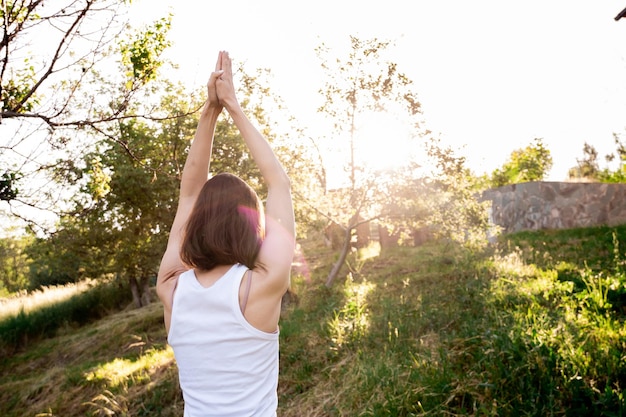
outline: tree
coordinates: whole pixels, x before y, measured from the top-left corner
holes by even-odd
[[[616,151],[605,156],[607,165],[601,169],[598,162],[598,153],[594,146],[585,142],[583,149],[583,158],[577,161],[577,166],[569,169],[569,178],[584,178],[602,182],[615,183],[622,183],[626,182],[626,145],[623,144],[619,134],[615,133],[613,134]],[[611,169],[610,164],[617,165]]]
[[[165,120],[158,128],[134,119],[121,123],[121,134],[119,140],[125,145],[111,144],[109,148],[87,155],[86,175],[89,179],[85,192],[89,193],[92,204],[84,207],[77,205],[77,211],[84,213],[78,223],[83,231],[82,236],[95,264],[90,274],[111,273],[129,282],[135,304],[139,308],[151,302],[150,289],[151,281],[156,275],[159,263],[167,241],[167,234],[175,213],[179,168],[183,165],[187,141],[194,129],[194,118],[190,117]],[[175,100],[169,96],[164,101]]]
[[[120,123],[120,134],[115,141],[100,143],[97,149],[84,155],[83,160],[75,163],[74,181],[79,190],[75,195],[72,210],[61,218],[55,232],[45,239],[40,239],[37,252],[33,252],[34,264],[32,280],[39,285],[46,281],[58,281],[72,282],[86,277],[95,278],[114,276],[129,283],[137,308],[151,302],[149,287],[158,267],[176,207],[176,197],[178,182],[178,171],[184,162],[187,139],[194,128],[192,117],[168,119],[160,128],[133,118]]]
[[[539,181],[543,179],[552,167],[553,161],[549,150],[544,146],[542,138],[535,138],[532,143],[525,148],[516,150],[512,152],[509,158],[501,168],[497,169],[492,173],[491,182],[492,187],[499,187],[504,185],[532,181]]]
[[[50,190],[50,177],[61,174],[60,167],[69,167],[94,143],[87,141],[91,133],[114,135],[117,121],[136,116],[151,118],[152,113],[132,104],[141,99],[140,94],[155,79],[158,68],[162,65],[161,54],[170,43],[166,39],[170,18],[163,18],[138,30],[130,30],[128,14],[130,0],[68,0],[52,3],[41,0],[1,0],[0,11],[3,32],[0,41],[0,128],[2,139],[0,143],[0,176],[0,198],[13,217],[25,217],[34,227],[39,222],[19,209],[29,207],[60,214],[67,193]]]
[[[10,293],[24,289],[28,287],[28,259],[25,253],[26,246],[30,243],[30,239],[26,236],[17,237],[11,236],[0,239],[0,297],[6,296]]]
[[[568,178],[584,178],[594,180],[598,179],[600,171],[598,160],[598,153],[594,146],[586,142],[585,141],[583,148],[583,159],[577,159],[577,166],[570,169],[568,173]]]
[[[75,230],[59,226],[59,230],[47,237],[30,237],[34,239],[24,250],[29,260],[28,275],[28,284],[21,288],[36,289],[48,286],[61,285],[79,281],[87,277],[83,265],[83,260],[88,258],[84,251],[77,247],[77,243],[80,239]]]
[[[435,163],[435,170],[431,175],[429,192],[425,193],[427,205],[427,222],[433,226],[440,237],[456,242],[473,249],[480,248],[487,242],[487,231],[489,224],[487,213],[488,202],[480,202],[480,195],[482,184],[481,179],[474,176],[466,166],[465,157],[456,155],[452,148],[441,146],[436,139],[431,139],[427,146],[428,155]]]
[[[601,181],[613,183],[626,183],[626,145],[623,143],[619,134],[615,133],[613,135],[616,148],[615,153],[612,153],[606,156],[607,163],[617,162],[617,167],[612,170],[608,167],[606,168],[600,173],[599,178]]]
[[[396,64],[383,59],[382,54],[391,43],[376,39],[364,40],[351,36],[348,56],[344,59],[330,59],[328,48],[323,44],[315,50],[322,61],[322,67],[327,73],[325,85],[320,91],[324,98],[324,103],[318,110],[332,119],[335,142],[347,146],[348,150],[347,170],[348,174],[348,186],[327,194],[327,217],[335,224],[339,225],[344,231],[343,241],[339,257],[327,277],[326,285],[330,287],[343,265],[350,250],[354,232],[357,227],[381,216],[385,198],[389,197],[387,184],[381,172],[374,172],[358,160],[356,150],[359,144],[358,128],[364,117],[373,112],[382,112],[399,107],[411,120],[415,130],[421,128],[417,118],[421,113],[421,107],[415,93],[411,91],[412,81],[399,71]]]
[[[189,103],[179,98],[188,96],[181,90],[162,82],[164,92],[160,108],[166,117],[157,122],[134,118],[118,121],[118,135],[100,139],[96,148],[62,170],[70,173],[71,186],[76,189],[70,210],[62,216],[55,232],[46,239],[39,239],[37,250],[33,249],[34,266],[32,274],[33,281],[40,285],[44,282],[64,280],[73,281],[87,277],[115,276],[129,283],[135,305],[141,307],[151,302],[150,286],[156,274],[176,208],[180,174],[184,163],[189,142],[198,121],[192,112],[199,107],[198,103]],[[52,257],[62,259],[65,254],[70,254],[71,261],[59,263]]]
[[[4,36],[0,48],[3,59],[0,63],[1,130],[10,132],[0,144],[0,200],[15,218],[20,216],[38,228],[38,238],[29,250],[32,258],[31,277],[34,285],[72,281],[82,278],[114,274],[131,282],[137,306],[144,304],[149,293],[147,286],[161,256],[175,209],[180,170],[197,121],[194,115],[201,103],[176,100],[189,95],[158,79],[158,72],[163,63],[160,55],[170,45],[167,36],[171,18],[166,17],[138,29],[131,29],[126,14],[130,1],[100,0],[81,0],[50,3],[37,0],[15,2],[1,0]],[[224,118],[218,126],[213,169],[234,172],[253,185],[262,197],[266,191],[237,131]],[[242,73],[243,87],[260,125],[268,134],[270,126],[260,103],[252,103],[253,91],[268,93],[256,77]],[[24,206],[52,211],[59,219],[53,229],[46,229],[33,217],[25,216],[20,209]],[[307,165],[299,157],[305,153],[293,147],[280,145],[294,177]],[[31,46],[40,44],[46,38],[46,49],[31,52]]]

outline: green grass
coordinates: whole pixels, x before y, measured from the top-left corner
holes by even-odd
[[[469,253],[461,248],[433,243],[417,248],[396,248],[380,253],[375,246],[353,253],[340,278],[330,290],[322,285],[336,255],[315,240],[303,242],[303,261],[293,279],[294,301],[285,308],[281,322],[281,352],[279,390],[279,416],[623,416],[626,411],[624,388],[626,381],[626,314],[620,300],[626,289],[624,227],[516,234],[507,237],[484,253]],[[0,362],[0,416],[181,416],[182,404],[174,359],[165,342],[161,307],[156,303],[146,308],[114,314],[79,328],[64,328],[51,338],[39,340]]]
[[[563,239],[554,231],[552,245],[546,244],[545,233],[528,233],[503,240],[499,251],[468,256],[462,249],[434,245],[418,248],[397,248],[365,262],[358,271],[327,294],[317,288],[307,294],[315,308],[301,307],[283,321],[283,327],[299,329],[298,337],[289,332],[289,340],[296,340],[298,345],[282,343],[283,373],[291,378],[281,396],[281,416],[436,416],[465,415],[510,416],[527,415],[608,416],[625,414],[623,386],[626,382],[624,313],[611,305],[610,292],[622,291],[626,282],[621,267],[621,258],[612,237],[621,231],[600,228],[593,230],[562,231]],[[541,266],[528,260],[529,253],[536,257],[537,246],[543,249]],[[565,247],[573,236],[577,236],[576,247],[585,247],[585,253]],[[569,264],[569,280],[558,270],[565,263]],[[595,269],[585,266],[583,255],[594,261]],[[602,238],[603,245],[594,240],[594,232]],[[294,386],[305,388],[302,392],[288,390]]]
[[[526,263],[534,264],[542,268],[554,268],[560,263],[566,263],[574,265],[578,268],[588,267],[595,270],[609,270],[615,268],[615,259],[614,252],[617,242],[617,249],[623,254],[626,249],[626,224],[614,227],[604,226],[563,230],[526,231],[510,235],[500,240],[499,244],[501,249],[507,252],[518,250]]]

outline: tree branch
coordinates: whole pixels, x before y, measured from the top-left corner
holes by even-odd
[[[70,27],[65,33],[58,46],[47,70],[40,78],[30,90],[21,100],[13,110],[13,111],[18,112],[50,75],[54,72],[54,68],[61,54],[62,49],[71,37],[76,28],[86,15],[92,5],[92,1],[88,0],[84,9],[80,11],[78,15]]]
[[[187,113],[178,115],[158,117],[147,114],[138,114],[122,115],[114,114],[108,117],[92,120],[76,120],[64,122],[56,122],[53,120],[54,116],[48,116],[38,113],[21,113],[13,111],[6,111],[2,112],[2,117],[9,119],[10,118],[34,118],[43,120],[46,124],[52,128],[71,127],[93,127],[100,124],[112,122],[112,121],[123,120],[136,118],[153,121],[162,121],[174,119],[192,114],[198,111],[197,109]]]

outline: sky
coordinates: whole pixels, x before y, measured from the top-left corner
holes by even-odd
[[[317,109],[323,102],[318,91],[325,82],[315,48],[323,43],[340,57],[346,55],[350,36],[393,41],[388,57],[412,80],[423,110],[424,127],[467,158],[468,165],[476,174],[489,173],[502,165],[514,150],[526,147],[536,138],[542,138],[553,157],[554,165],[547,179],[557,181],[566,179],[568,171],[582,155],[584,142],[592,143],[602,156],[615,150],[613,133],[622,133],[626,142],[626,18],[616,22],[614,18],[626,5],[626,0],[529,0],[522,2],[503,0],[390,0],[375,2],[371,0],[319,0],[312,2],[281,0],[169,1],[133,0],[133,23],[136,27],[172,12],[171,46],[167,56],[179,66],[175,75],[192,88],[203,86],[212,70],[219,50],[228,50],[235,61],[243,62],[249,74],[257,68],[269,68],[273,74],[271,91],[282,97],[290,114],[315,137],[317,126],[321,125]],[[371,118],[362,130],[371,134],[359,142],[370,143],[371,154],[389,164],[405,153],[409,143],[398,138],[405,134],[397,120]]]
[[[203,2],[187,0],[166,3],[135,0],[137,22],[173,12],[171,57],[179,66],[178,75],[191,85],[203,85],[212,69],[218,50],[228,50],[234,60],[244,62],[246,69],[269,68],[273,75],[271,90],[282,97],[291,113],[306,126],[315,126],[316,110],[323,100],[318,92],[324,80],[314,48],[323,43],[341,55],[347,48],[350,35],[365,39],[391,40],[395,45],[389,49],[391,58],[412,81],[422,106],[425,126],[467,158],[468,165],[476,174],[489,173],[501,166],[513,151],[530,145],[534,138],[541,138],[553,157],[554,165],[547,179],[557,181],[566,179],[568,171],[582,155],[585,141],[595,146],[601,157],[615,150],[613,133],[626,134],[626,18],[616,22],[614,18],[626,5],[626,0],[528,0],[523,2],[503,0],[441,0],[387,1],[319,0],[314,2],[237,0]]]

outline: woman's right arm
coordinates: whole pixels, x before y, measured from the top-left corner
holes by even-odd
[[[220,101],[229,113],[240,132],[268,187],[268,194],[265,206],[266,230],[266,235],[260,251],[258,260],[265,268],[266,272],[259,271],[262,275],[266,275],[268,286],[268,290],[281,297],[289,286],[289,280],[295,245],[295,224],[290,184],[289,178],[265,137],[258,131],[245,114],[236,98],[232,75],[232,62],[227,52],[223,52],[222,63],[223,75],[216,81],[217,93]]]

